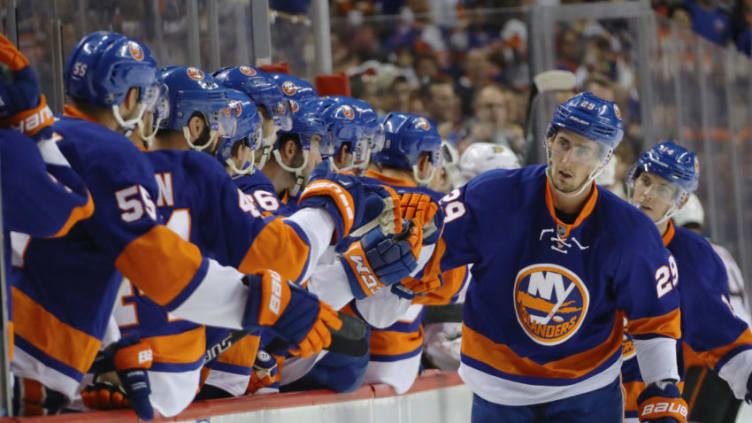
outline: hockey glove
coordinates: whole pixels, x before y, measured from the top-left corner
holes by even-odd
[[[154,412],[149,397],[151,391],[147,371],[151,366],[153,358],[153,353],[150,346],[146,343],[141,341],[138,335],[134,333],[125,336],[97,356],[91,371],[95,373],[94,383],[86,388],[82,393],[82,398],[85,405],[92,409],[111,409],[132,407],[140,419],[147,421],[154,419]]]
[[[263,350],[259,350],[252,370],[249,384],[247,389],[246,394],[262,394],[279,392],[279,382],[281,378],[277,361],[275,357]]]
[[[297,349],[289,350],[294,355],[309,356],[320,351],[331,343],[330,329],[338,330],[342,326],[342,322],[335,311],[316,296],[290,282],[283,281],[280,274],[267,269],[262,275],[249,275],[244,278],[250,289],[249,298],[243,321],[243,330],[252,330],[265,325],[273,333],[292,345],[297,345]]]
[[[339,258],[347,275],[351,290],[356,299],[362,299],[376,293],[381,287],[393,285],[409,275],[417,266],[417,262],[411,250],[411,246],[406,239],[398,240],[393,236],[388,237],[384,235],[380,227],[375,227],[358,241],[354,242]]]
[[[688,408],[686,402],[682,399],[681,394],[676,384],[670,381],[663,381],[648,385],[639,396],[637,400],[639,411],[639,422],[664,423],[685,423],[688,415]]]
[[[357,176],[335,173],[328,171],[328,162],[322,162],[311,175],[310,182],[301,195],[299,201],[300,207],[322,207],[328,212],[334,221],[336,226],[335,243],[348,236],[361,236],[376,226],[381,226],[385,234],[401,233],[402,229],[402,219],[399,198],[391,188],[378,185],[366,184]]]
[[[52,134],[50,126],[53,122],[53,115],[46,102],[45,96],[40,94],[40,90],[36,74],[25,56],[4,36],[0,33],[0,68],[4,68],[0,72],[0,127],[10,127],[37,139],[48,138]]]

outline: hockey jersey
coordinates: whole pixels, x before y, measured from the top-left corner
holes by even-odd
[[[76,223],[91,216],[94,210],[94,205],[90,194],[83,182],[73,171],[58,149],[54,138],[38,142],[16,131],[4,129],[0,129],[0,164],[2,183],[4,261],[5,265],[8,304],[9,334],[9,353],[13,353],[13,321],[11,294],[11,286],[15,285],[18,273],[13,266],[17,266],[19,257],[12,257],[10,239],[15,238],[24,243],[24,239],[31,237],[60,237],[65,235]]]
[[[625,315],[630,321],[629,328],[635,339],[638,357],[653,380],[676,377],[677,371],[673,353],[680,330],[678,295],[673,288],[679,278],[669,265],[669,257],[653,224],[645,215],[612,194],[595,187],[572,225],[557,218],[544,166],[532,166],[513,170],[493,170],[476,177],[465,186],[450,193],[441,200],[445,213],[445,226],[432,260],[440,260],[441,268],[448,269],[472,262],[473,282],[468,289],[464,310],[460,375],[475,394],[490,402],[518,406],[544,403],[592,391],[610,384],[619,376]]]
[[[20,278],[12,293],[16,325],[13,371],[18,376],[35,380],[73,399],[83,375],[89,368],[100,347],[123,275],[131,280],[156,302],[179,315],[205,322],[239,328],[248,292],[241,282],[241,275],[233,269],[223,267],[202,257],[198,249],[161,225],[153,199],[158,193],[153,169],[143,154],[126,138],[93,121],[74,108],[66,107],[66,115],[55,122],[53,129],[59,136],[58,147],[73,169],[89,189],[95,205],[93,216],[72,227],[66,236],[60,238],[13,240],[13,251],[19,258]],[[219,303],[226,304],[224,308],[211,307]]]
[[[444,272],[434,272],[430,269],[423,269],[415,275],[416,278],[429,277],[442,279],[441,288],[428,294],[416,296],[394,323],[386,326],[372,327],[370,343],[370,360],[365,379],[365,383],[387,383],[393,386],[399,394],[409,389],[418,373],[421,353],[423,349],[423,325],[424,305],[442,305],[459,301],[459,294],[470,278],[467,267],[463,265],[455,269],[448,269]],[[419,187],[412,181],[392,177],[373,170],[368,170],[364,179],[367,183],[378,184],[385,184],[393,188],[399,194],[416,192],[430,196],[437,204],[442,194],[424,187]],[[350,311],[365,321],[374,323],[364,308],[370,303],[384,302],[385,298],[377,293],[377,296],[358,301],[352,301],[346,311]],[[390,303],[401,302],[395,295],[385,291],[383,294],[392,298],[385,300]],[[438,237],[438,233],[428,237],[424,243],[433,244]],[[381,313],[389,313],[384,309],[390,307],[374,306]]]
[[[276,215],[281,214],[283,205],[276,193],[273,184],[269,179],[260,169],[256,168],[255,172],[251,174],[236,175],[232,177],[233,181],[244,194],[250,195],[264,215]],[[288,215],[292,213],[282,213],[284,215]]]
[[[663,243],[673,255],[680,277],[679,294],[680,294],[682,341],[677,351],[680,358],[683,354],[683,348],[691,348],[705,364],[717,372],[727,381],[738,398],[743,398],[746,393],[748,378],[752,369],[749,365],[752,361],[752,333],[746,323],[734,314],[729,301],[727,275],[724,264],[709,243],[701,236],[689,230],[679,227],[670,222],[667,230],[663,237]],[[623,384],[627,393],[626,410],[626,417],[637,419],[637,397],[645,386],[635,359],[625,359],[622,369]],[[732,361],[731,367],[724,368]],[[745,367],[735,363],[742,363]]]

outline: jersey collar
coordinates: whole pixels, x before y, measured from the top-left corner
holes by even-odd
[[[567,224],[561,221],[556,215],[556,214],[553,202],[552,190],[548,178],[546,178],[546,188],[545,199],[548,210],[551,216],[557,224],[556,232],[560,239],[566,239],[572,230],[581,224],[592,212],[595,206],[598,196],[598,190],[597,186],[593,181],[593,190],[586,201],[578,216],[573,224]]]
[[[675,227],[673,221],[674,220],[669,220],[668,225],[666,232],[662,235],[662,238],[664,247],[666,247],[670,244],[673,239],[675,235]]]
[[[85,120],[90,122],[97,123],[93,118],[73,106],[65,104],[64,107],[64,116]]]
[[[371,178],[376,179],[389,185],[395,186],[408,187],[417,187],[417,184],[413,181],[406,179],[389,176],[385,174],[369,168],[366,172],[365,176]]]

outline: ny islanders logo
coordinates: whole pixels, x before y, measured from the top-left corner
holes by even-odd
[[[345,104],[342,108],[342,112],[345,118],[349,120],[353,120],[355,116],[354,110],[349,106]]]
[[[128,45],[129,53],[131,57],[138,61],[142,61],[144,58],[144,52],[142,48],[138,43],[134,42],[129,42]]]
[[[243,74],[247,76],[253,76],[257,75],[257,73],[255,69],[249,66],[244,65],[239,67],[240,72]]]
[[[431,129],[431,125],[430,124],[426,119],[421,118],[416,121],[418,127],[423,130],[426,131],[430,130]]]
[[[544,263],[524,267],[517,275],[514,288],[514,304],[517,320],[527,335],[538,344],[549,346],[557,345],[566,341],[578,331],[587,313],[589,305],[589,293],[586,286],[575,273],[559,265]]]
[[[185,70],[189,77],[195,80],[200,81],[204,79],[204,75],[203,71],[197,68],[193,67],[189,67]]]
[[[298,90],[296,85],[291,81],[285,81],[282,85],[282,90],[285,94],[289,96],[293,96],[297,91]]]

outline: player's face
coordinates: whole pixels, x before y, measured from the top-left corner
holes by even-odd
[[[647,172],[643,172],[635,179],[633,188],[632,199],[632,203],[651,218],[655,223],[664,217],[668,210],[675,202],[679,193],[677,186],[665,179],[657,175]]]
[[[322,160],[320,149],[321,135],[313,135],[311,138],[308,155],[308,161],[306,167],[303,171],[303,176],[307,179],[313,170]]]
[[[548,140],[551,153],[550,173],[551,182],[558,191],[566,193],[574,192],[580,189],[590,176],[597,166],[601,165],[604,158],[602,147],[596,142],[580,135],[564,130],[559,130],[553,139]]]

